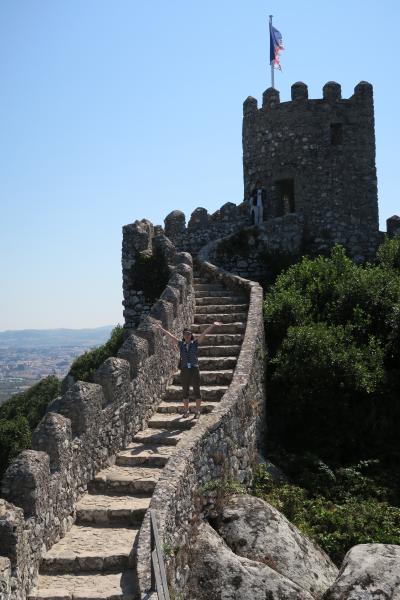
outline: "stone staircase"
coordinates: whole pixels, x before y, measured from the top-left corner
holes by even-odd
[[[145,430],[138,432],[131,443],[116,456],[115,464],[99,472],[89,485],[88,490],[77,505],[76,522],[68,533],[43,556],[37,585],[30,595],[30,600],[132,600],[138,597],[137,593],[135,571],[135,540],[155,487],[165,465],[183,436],[190,435],[189,430],[197,423],[192,416],[186,419],[182,418],[183,407],[179,373],[177,373]],[[194,280],[196,307],[193,332],[199,334],[211,323],[217,320],[223,323],[210,334],[199,348],[199,357],[202,400],[202,413],[211,412],[229,387],[240,350],[247,319],[247,298],[231,291],[216,283],[210,283],[196,276]]]

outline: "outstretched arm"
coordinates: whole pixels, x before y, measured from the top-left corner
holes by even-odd
[[[216,326],[221,326],[222,324],[221,322],[215,321],[215,322],[209,325],[204,332],[201,333],[201,335],[195,338],[198,343],[199,344],[203,342],[205,338],[206,335]]]
[[[163,328],[159,322],[157,322],[153,324],[157,327],[164,333],[172,340],[176,343],[179,344],[180,340],[174,335],[167,330]]]

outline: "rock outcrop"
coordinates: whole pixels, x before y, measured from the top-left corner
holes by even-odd
[[[400,546],[385,544],[361,544],[351,548],[345,557],[339,574],[336,580],[323,597],[323,600],[400,600]]]
[[[334,564],[323,550],[305,536],[276,509],[261,499],[248,495],[238,495],[232,497],[222,511],[222,522],[219,528],[219,532],[227,544],[235,554],[269,565],[276,572],[293,582],[316,599],[320,599],[335,580],[338,570]]]
[[[230,550],[215,530],[208,523],[203,523],[200,527],[189,557],[191,568],[188,584],[189,597],[193,600],[243,600],[247,598],[254,600],[312,600],[312,595],[283,575],[277,572],[269,566],[249,559],[238,556]]]

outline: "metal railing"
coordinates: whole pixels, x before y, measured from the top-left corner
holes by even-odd
[[[153,509],[150,509],[150,521],[151,543],[151,587],[152,591],[156,591],[159,600],[170,600],[170,597],[167,582],[164,561],[161,548],[155,512]]]

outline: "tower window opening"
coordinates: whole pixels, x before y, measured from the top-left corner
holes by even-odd
[[[343,142],[343,127],[342,123],[332,123],[330,126],[330,133],[331,145],[341,145]]]
[[[285,179],[275,182],[278,194],[278,213],[281,217],[286,214],[295,212],[294,179]]]

